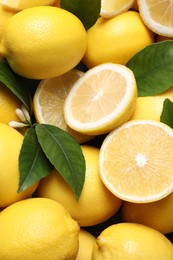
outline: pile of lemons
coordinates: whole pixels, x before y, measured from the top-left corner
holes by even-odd
[[[0,260],[28,260],[32,259],[43,260],[70,260],[155,259],[173,260],[173,246],[168,236],[173,230],[173,129],[160,121],[160,116],[165,98],[173,99],[173,87],[156,96],[139,97],[135,76],[126,64],[136,53],[155,42],[173,38],[173,20],[168,26],[167,21],[158,19],[161,14],[160,10],[169,6],[170,1],[164,1],[163,5],[157,4],[155,8],[146,0],[107,1],[101,0],[100,16],[94,25],[86,31],[81,21],[73,14],[61,8],[58,0],[21,1],[13,0],[0,0],[0,57],[7,61],[13,71],[24,78],[38,80],[38,84],[32,99],[33,114],[37,123],[51,124],[61,128],[70,133],[80,145],[86,162],[85,183],[80,197],[77,201],[72,190],[55,168],[48,176],[35,183],[24,191],[18,192],[19,177],[18,160],[24,136],[22,131],[11,127],[10,121],[21,123],[17,110],[23,105],[18,99],[4,84],[0,83],[0,233],[1,237],[0,248]],[[84,71],[79,71],[79,64],[85,67]]]

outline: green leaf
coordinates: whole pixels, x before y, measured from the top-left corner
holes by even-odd
[[[71,187],[75,193],[77,199],[79,198],[82,190],[85,178],[85,160],[80,146],[74,138],[69,134],[65,131],[57,127],[50,125],[40,124],[35,127],[38,140],[43,150],[47,157],[54,166],[62,176],[64,179]]]
[[[13,71],[5,60],[1,59],[0,60],[0,81],[6,85],[21,101],[26,107],[29,110],[27,111],[31,111],[31,107],[30,96],[28,89],[24,84],[24,79],[15,73]]]
[[[137,82],[138,90],[138,96],[150,96],[156,94],[162,93],[173,85],[173,40],[165,41],[152,44],[146,47],[131,58],[129,62],[126,64],[133,72],[135,76]]]
[[[171,102],[168,98],[164,100],[163,108],[162,113],[160,117],[160,121],[166,124],[172,128],[173,128],[173,102]]]
[[[19,166],[20,180],[19,185],[18,192],[20,192],[24,190],[34,183],[47,176],[53,168],[53,167],[43,152],[41,147],[38,141],[35,130],[34,128],[28,128],[24,137],[24,139],[20,153],[19,158]]]
[[[101,0],[61,0],[61,8],[65,9],[70,12],[72,13],[80,19],[84,26],[87,31],[91,26],[93,26],[94,25],[98,18],[100,14],[101,4]]]

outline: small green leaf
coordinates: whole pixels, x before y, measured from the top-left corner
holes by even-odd
[[[20,153],[19,158],[19,166],[20,180],[19,185],[18,192],[20,192],[24,190],[34,183],[47,176],[53,168],[53,167],[43,152],[41,147],[38,141],[35,130],[34,128],[28,128],[26,133],[24,137],[24,139]]]
[[[47,157],[54,166],[62,176],[65,180],[71,187],[75,193],[77,199],[79,198],[82,190],[85,178],[85,160],[80,146],[74,138],[69,134],[65,131],[57,127],[50,125],[40,124],[35,127],[38,140],[43,150]]]
[[[23,84],[24,82],[23,78],[18,75],[15,73],[13,71],[5,60],[1,59],[0,60],[0,81],[6,85],[22,102],[26,107],[29,110],[27,111],[31,111],[30,95],[27,87]]]
[[[131,58],[129,62],[126,64],[133,72],[135,76],[137,82],[138,90],[138,96],[150,96],[156,94],[162,93],[173,85],[173,40],[165,41],[152,44],[146,47]]]
[[[101,0],[61,0],[61,8],[65,9],[70,12],[72,13],[80,19],[84,26],[87,31],[91,26],[93,26],[94,25],[98,18],[100,14],[101,4]]]
[[[166,124],[172,128],[173,128],[173,102],[171,102],[168,98],[164,100],[163,108],[162,113],[160,117],[160,121]]]

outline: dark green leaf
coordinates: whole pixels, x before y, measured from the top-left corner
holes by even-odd
[[[160,121],[168,125],[172,128],[173,128],[173,102],[170,101],[172,100],[166,99],[165,100],[163,106],[162,115],[161,113]]]
[[[72,13],[80,19],[84,26],[86,30],[93,26],[97,20],[100,14],[101,4],[101,0],[61,0],[61,8],[65,9]]]
[[[31,109],[30,96],[29,92],[27,88],[24,84],[24,79],[15,73],[13,71],[5,60],[1,59],[0,60],[0,81],[6,85],[22,102],[27,108],[29,112]]]
[[[38,141],[35,130],[34,128],[28,128],[28,129],[24,137],[24,139],[20,153],[19,158],[19,164],[20,180],[19,185],[18,192],[21,192],[34,183],[47,176],[50,172],[53,167],[43,152],[41,147]]]
[[[138,90],[138,96],[150,96],[156,94],[162,93],[163,92],[173,85],[173,41],[164,41],[152,44],[146,47],[131,58],[131,60],[127,63],[127,67],[129,67],[134,73],[137,82]]]
[[[74,138],[69,134],[65,131],[57,127],[50,125],[40,124],[35,127],[38,140],[44,152],[50,161],[62,176],[65,180],[71,187],[75,193],[77,200],[81,193],[83,186],[85,178],[85,160],[80,146]]]

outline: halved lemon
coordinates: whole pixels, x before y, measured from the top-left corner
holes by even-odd
[[[20,11],[24,9],[36,6],[51,5],[52,5],[57,1],[55,0],[1,0],[1,5],[4,7],[14,11]]]
[[[172,37],[173,35],[173,1],[171,0],[154,0],[156,1],[150,0],[138,0],[139,11],[144,22],[151,30],[160,35],[162,35]]]
[[[109,18],[113,17],[126,11],[130,9],[133,5],[135,1],[136,0],[101,0],[101,9],[100,14],[102,17]]]
[[[83,143],[87,141],[91,140],[91,136],[84,135],[75,131],[69,127],[67,125],[64,119],[64,102],[70,90],[73,85],[84,73],[76,69],[73,69],[68,72],[60,76],[49,79],[41,80],[38,86],[34,95],[33,102],[33,106],[35,118],[38,123],[51,124],[56,126],[70,133],[79,143]]]
[[[123,65],[111,63],[105,63],[94,67],[86,72],[72,87],[65,101],[64,108],[64,114],[67,124],[76,131],[90,135],[98,135],[110,132],[110,131],[128,120],[132,114],[134,110],[137,97],[137,90],[135,78],[133,72],[125,66]]]
[[[163,123],[150,120],[134,120],[129,121],[110,133],[103,142],[100,150],[99,165],[101,178],[106,187],[115,195],[123,200],[138,203],[145,203],[159,200],[170,194],[173,190],[173,129]]]

